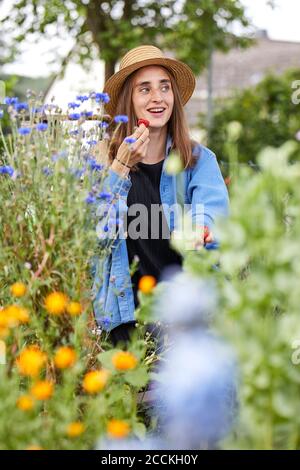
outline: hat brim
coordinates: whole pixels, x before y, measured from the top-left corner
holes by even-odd
[[[182,101],[183,106],[187,103],[194,91],[196,83],[195,77],[189,66],[178,60],[169,58],[152,58],[137,62],[126,67],[112,75],[107,81],[103,91],[108,93],[110,97],[110,102],[105,105],[105,110],[110,115],[114,117],[115,113],[120,91],[125,81],[129,75],[140,68],[149,65],[159,65],[163,66],[172,72],[176,81]]]

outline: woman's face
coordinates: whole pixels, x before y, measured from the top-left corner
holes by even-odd
[[[164,127],[171,117],[174,104],[174,97],[169,76],[163,67],[150,65],[142,68],[137,71],[133,82],[133,90],[132,97],[134,109],[137,119],[147,119],[150,123],[150,127],[159,128]]]

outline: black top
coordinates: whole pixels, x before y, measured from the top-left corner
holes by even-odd
[[[138,269],[132,277],[135,306],[138,306],[137,291],[139,279],[144,275],[152,275],[159,281],[161,273],[165,267],[172,265],[182,265],[182,257],[170,247],[170,233],[166,219],[161,205],[160,192],[160,181],[162,168],[164,160],[153,164],[138,163],[138,171],[131,171],[130,174],[132,185],[129,191],[127,201],[128,210],[127,219],[127,226],[128,236],[126,240],[129,262],[130,265],[135,255],[137,255],[139,259]],[[142,204],[143,206],[134,208],[133,204]]]

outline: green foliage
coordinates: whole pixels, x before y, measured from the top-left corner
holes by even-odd
[[[228,31],[234,22],[246,27],[249,23],[245,15],[244,9],[239,0],[223,0],[216,2],[212,0],[197,0],[181,2],[177,0],[166,0],[158,2],[148,1],[149,2],[111,0],[104,2],[93,0],[84,3],[78,0],[49,2],[42,0],[22,0],[13,2],[11,12],[3,21],[3,25],[8,33],[17,30],[21,32],[13,41],[16,48],[30,35],[34,33],[40,33],[51,40],[54,31],[56,36],[65,37],[66,32],[75,39],[75,46],[72,52],[79,60],[84,61],[91,58],[92,50],[90,46],[93,42],[97,46],[100,56],[107,64],[106,77],[113,72],[113,68],[116,63],[129,49],[144,44],[154,44],[174,50],[179,59],[183,59],[191,66],[195,73],[199,72],[207,63],[207,53],[212,45],[215,49],[227,50],[235,44],[246,46],[249,41],[242,38],[238,38]]]
[[[206,252],[202,250],[186,257],[185,268],[203,278],[214,280],[218,284],[219,306],[215,327],[236,350],[240,369],[240,409],[234,433],[223,444],[225,448],[264,449],[299,449],[300,444],[299,399],[300,384],[299,347],[300,331],[299,316],[300,294],[299,286],[300,258],[299,245],[300,229],[299,216],[300,192],[299,188],[300,164],[290,162],[296,146],[294,142],[288,142],[278,148],[266,148],[257,156],[261,171],[255,172],[247,167],[241,167],[231,186],[231,215],[228,221],[219,221],[216,231],[221,243],[219,252]],[[212,269],[217,263],[220,269]]]
[[[175,22],[173,30],[166,35],[165,42],[166,47],[174,50],[178,59],[183,61],[191,67],[195,74],[199,74],[207,64],[212,50],[220,50],[227,53],[234,46],[246,47],[251,44],[251,39],[241,36],[236,36],[229,30],[233,23],[238,24],[244,29],[250,25],[250,20],[246,17],[244,7],[240,1],[222,0],[217,2],[209,0],[189,0],[184,3],[177,22]]]
[[[283,76],[268,75],[256,86],[238,93],[226,101],[218,103],[216,108],[210,142],[209,144],[222,159],[228,160],[230,154],[226,145],[228,138],[227,126],[230,121],[238,121],[243,127],[238,141],[237,152],[239,162],[255,162],[257,154],[267,145],[278,147],[288,140],[293,139],[300,128],[299,122],[300,106],[292,103],[292,95],[296,90],[292,88],[292,84],[300,78],[300,69],[287,71]],[[293,157],[300,158],[299,148]],[[205,118],[201,117],[201,126],[205,126]]]

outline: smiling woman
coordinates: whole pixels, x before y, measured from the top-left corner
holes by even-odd
[[[165,269],[175,265],[179,270],[183,259],[170,245],[170,235],[177,225],[170,213],[177,203],[178,187],[176,176],[167,173],[166,164],[172,150],[177,150],[181,163],[181,175],[184,182],[181,199],[191,206],[193,219],[199,227],[199,240],[203,243],[213,241],[211,232],[203,236],[203,226],[211,228],[216,217],[228,213],[228,194],[214,154],[210,150],[191,140],[183,107],[192,95],[195,87],[195,78],[190,68],[184,63],[168,58],[155,46],[141,46],[128,52],[121,61],[120,70],[107,81],[104,91],[110,95],[110,102],[104,106],[110,115],[127,115],[124,125],[115,123],[109,153],[109,188],[125,207],[123,220],[125,237],[120,236],[103,265],[96,273],[94,307],[97,320],[103,328],[109,330],[112,341],[127,340],[135,322],[134,313],[139,301],[137,293],[145,278],[151,281],[152,286],[160,279]],[[131,277],[129,267],[133,261],[138,261],[137,269]],[[149,122],[149,127],[144,126],[143,120]]]

